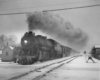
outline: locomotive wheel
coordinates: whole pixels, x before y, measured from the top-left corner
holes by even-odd
[[[31,60],[32,64],[36,62],[38,60],[36,58],[32,58]]]
[[[22,65],[26,65],[27,63],[27,62],[26,58],[22,58],[24,59],[21,59],[17,62]]]
[[[17,60],[17,59],[15,57],[13,60],[15,64]]]
[[[33,63],[32,59],[28,60],[27,59],[27,64],[33,64]]]

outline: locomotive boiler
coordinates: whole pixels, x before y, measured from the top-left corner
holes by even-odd
[[[37,61],[45,61],[54,59],[61,58],[67,53],[67,57],[70,53],[70,48],[60,45],[59,43],[52,39],[47,39],[46,37],[39,35],[36,36],[35,33],[34,33],[30,31],[28,33],[27,31],[21,39],[21,46],[19,50],[18,51],[17,59],[16,59],[19,64],[26,64],[24,65],[28,64],[32,64]]]

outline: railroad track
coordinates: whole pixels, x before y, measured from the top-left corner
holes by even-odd
[[[7,80],[38,80],[43,77],[46,76],[47,73],[49,73],[54,70],[65,64],[70,62],[77,58],[79,56],[75,56],[61,61],[60,61],[46,65],[43,66],[35,69],[36,70],[31,70],[22,74],[21,74],[17,76],[15,76]]]

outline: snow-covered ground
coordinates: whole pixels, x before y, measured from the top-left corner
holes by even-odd
[[[94,59],[96,63],[92,63],[92,61],[88,61],[90,62],[88,63],[85,62],[85,57],[80,57],[70,63],[68,64],[63,65],[63,66],[56,70],[55,70],[52,72],[48,74],[44,77],[39,80],[100,80],[100,61],[99,61],[95,59]]]
[[[20,65],[16,63],[10,62],[0,62],[0,80],[7,80],[15,76],[17,76],[21,74],[23,74],[32,70],[36,70],[35,69],[40,67],[46,65],[56,62],[67,59],[65,58],[61,58],[63,59],[58,59],[50,61],[48,61],[41,63],[38,62],[32,65]]]
[[[99,75],[100,77],[100,61],[99,61],[95,59],[94,59],[96,63],[92,63],[90,60],[89,63],[86,63],[85,61],[85,57],[81,56],[80,57],[75,59],[75,60],[70,63],[66,64],[59,68],[47,74],[45,74],[47,75],[39,80],[100,80]],[[45,65],[60,61],[65,59],[67,58],[61,58],[63,59],[59,59],[45,62],[41,63],[38,62],[32,65],[18,65],[17,63],[9,62],[0,62],[0,80],[8,80],[15,76],[17,76],[24,73],[28,72],[32,70],[36,70],[35,69]]]

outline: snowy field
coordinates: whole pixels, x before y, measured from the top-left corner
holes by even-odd
[[[100,80],[100,61],[99,61],[95,59],[94,59],[96,63],[92,63],[90,60],[88,64],[87,62],[86,64],[85,59],[84,57],[81,57],[77,59],[68,64],[66,64],[58,69],[53,71],[54,72],[52,72],[48,74],[44,77],[39,80]]]
[[[0,80],[7,80],[15,76],[20,76],[18,75],[26,73],[32,70],[34,70],[42,66],[43,66],[56,62],[67,59],[65,58],[61,58],[63,59],[58,59],[50,61],[47,61],[42,63],[38,62],[32,65],[20,65],[16,63],[10,62],[0,62]]]
[[[99,75],[100,77],[100,61],[95,59],[94,59],[96,63],[92,63],[90,60],[89,63],[86,63],[85,61],[85,57],[81,56],[80,57],[68,64],[66,64],[56,70],[55,70],[52,72],[51,72],[44,77],[39,80],[100,80]],[[58,59],[50,61],[42,62],[43,63],[38,62],[32,65],[20,65],[16,63],[10,62],[0,62],[0,80],[8,80],[15,76],[20,76],[18,75],[23,74],[36,69],[41,67],[42,66],[43,66],[53,63],[63,60],[67,59],[65,58],[61,58],[63,59]]]

